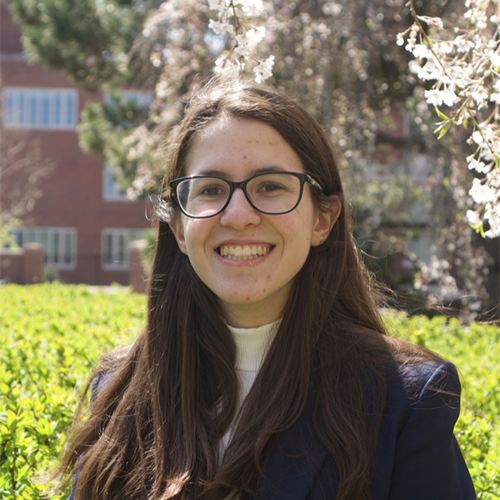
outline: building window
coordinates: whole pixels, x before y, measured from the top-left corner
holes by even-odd
[[[11,230],[17,244],[21,246],[28,243],[39,243],[44,247],[45,264],[53,266],[58,269],[74,269],[76,264],[76,230],[73,228],[51,228],[29,227],[21,227]]]
[[[145,91],[133,90],[114,90],[116,91],[107,92],[104,99],[104,104],[107,106],[115,106],[117,102],[122,103],[132,102],[139,109],[148,109],[154,101],[154,93]]]
[[[144,229],[104,229],[102,234],[103,248],[103,268],[109,270],[128,270],[130,263],[129,244],[133,241],[142,239],[144,234]]]
[[[3,118],[5,127],[12,128],[58,130],[74,130],[77,124],[78,94],[75,89],[14,88],[6,86],[3,90]]]
[[[110,201],[131,201],[127,196],[126,190],[119,187],[113,170],[108,164],[103,167],[103,196],[105,200]]]

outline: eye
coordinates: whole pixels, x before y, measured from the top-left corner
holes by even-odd
[[[272,181],[268,181],[261,183],[261,184],[258,189],[257,192],[262,193],[269,193],[279,191],[284,189],[284,186],[276,182]]]
[[[208,185],[201,188],[197,191],[197,196],[215,197],[218,196],[225,195],[227,191],[223,186],[219,185]]]

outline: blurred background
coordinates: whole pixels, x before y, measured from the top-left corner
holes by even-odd
[[[27,283],[46,280],[103,285],[117,283],[143,290],[154,239],[151,224],[155,196],[160,188],[164,158],[163,147],[183,111],[185,101],[210,77],[215,60],[227,41],[207,28],[211,13],[203,0],[112,0],[0,0],[1,123],[0,215],[1,281]],[[485,239],[470,229],[464,215],[471,202],[467,194],[474,174],[467,169],[465,157],[472,152],[457,127],[438,142],[434,134],[436,116],[424,101],[425,86],[407,68],[412,56],[396,43],[396,35],[413,23],[403,0],[286,1],[269,3],[267,25],[271,27],[262,43],[262,53],[275,55],[274,75],[270,83],[298,98],[323,125],[336,149],[352,211],[355,236],[369,269],[398,294],[389,300],[407,310],[432,315],[443,305],[468,318],[498,319],[500,239]],[[417,3],[420,12],[452,21],[465,8],[459,0],[423,0]]]

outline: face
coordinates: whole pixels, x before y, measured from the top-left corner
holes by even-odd
[[[312,201],[311,186],[306,183],[301,201],[295,210],[286,214],[276,215],[263,214],[252,208],[241,189],[236,188],[229,204],[222,213],[208,219],[195,219],[180,215],[171,226],[181,251],[187,255],[195,271],[208,288],[219,298],[227,323],[237,327],[256,327],[280,318],[295,277],[306,261],[311,247],[321,244],[327,237],[336,218],[334,209],[329,215],[319,212]],[[230,118],[213,122],[195,136],[187,158],[185,175],[215,175],[234,181],[242,181],[255,174],[272,170],[304,172],[300,159],[291,147],[273,127],[256,120]]]

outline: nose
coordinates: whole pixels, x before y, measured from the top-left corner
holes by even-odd
[[[236,188],[233,193],[230,202],[222,213],[220,221],[222,225],[239,230],[243,229],[249,225],[255,225],[259,223],[261,219],[261,214],[252,207],[241,188]]]

